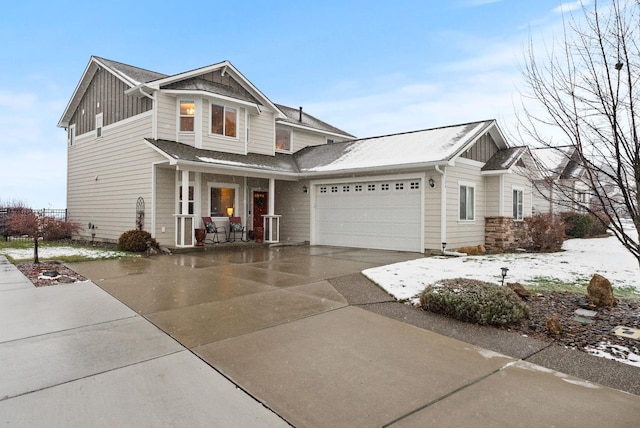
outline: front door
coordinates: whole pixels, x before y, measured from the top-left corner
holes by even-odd
[[[253,228],[259,227],[263,227],[263,215],[268,215],[268,192],[262,191],[253,191]]]

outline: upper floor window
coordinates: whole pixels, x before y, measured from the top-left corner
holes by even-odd
[[[71,147],[74,143],[75,138],[76,126],[77,125],[73,124],[69,126],[68,131],[68,138],[69,144]]]
[[[475,220],[475,190],[474,186],[470,185],[460,185],[459,190],[459,220],[464,221],[470,221]]]
[[[98,113],[96,116],[96,120],[95,124],[96,130],[96,137],[98,138],[102,137],[103,123],[103,113]]]
[[[180,127],[180,132],[194,132],[195,105],[195,101],[180,101],[180,109],[179,113]]]
[[[291,151],[291,130],[286,128],[282,128],[276,127],[276,150]]]
[[[237,110],[233,108],[216,105],[211,104],[211,133],[214,134],[223,135],[229,137],[237,137]]]
[[[523,207],[523,190],[519,189],[513,189],[513,216],[514,220],[523,220],[523,216],[524,212]]]

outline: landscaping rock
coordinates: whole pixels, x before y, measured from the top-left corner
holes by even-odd
[[[612,285],[608,279],[596,273],[592,278],[587,288],[587,296],[590,301],[597,306],[602,306],[611,307],[616,306],[616,301],[613,292]]]
[[[519,283],[507,283],[506,286],[515,292],[520,298],[524,300],[528,300],[529,299],[531,295],[529,291],[523,286]]]
[[[558,336],[562,333],[562,327],[558,316],[553,315],[555,316],[547,317],[545,321],[546,328],[549,333],[553,335]]]

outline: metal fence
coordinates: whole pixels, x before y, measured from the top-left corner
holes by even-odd
[[[0,207],[0,239],[8,240],[11,234],[7,225],[7,215],[12,214],[29,213],[29,214],[33,213],[41,219],[46,218],[51,218],[62,221],[68,221],[68,213],[67,209],[54,209],[46,208],[38,210],[27,208],[17,207],[19,208],[11,207]],[[16,237],[12,237],[12,239],[28,239],[17,235]]]

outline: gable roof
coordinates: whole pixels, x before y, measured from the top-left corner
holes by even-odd
[[[510,170],[522,157],[522,156],[530,151],[527,146],[519,146],[517,147],[512,147],[500,150],[491,157],[482,168],[482,172],[502,172]]]
[[[374,170],[395,169],[449,164],[480,137],[489,131],[499,131],[494,120],[488,120],[457,125],[362,139],[352,141],[305,148],[296,153],[296,160],[301,172],[316,173],[361,170]],[[506,142],[502,141],[499,145],[506,148]]]
[[[315,116],[310,115],[303,110],[297,109],[279,104],[275,105],[286,117],[286,118],[278,120],[278,123],[282,123],[294,126],[298,126],[311,128],[339,136],[352,138],[356,138],[355,136],[344,131],[314,117]]]
[[[540,178],[563,179],[579,179],[585,172],[584,168],[577,160],[578,155],[575,147],[571,146],[558,146],[554,147],[533,148],[532,153],[540,171]]]

